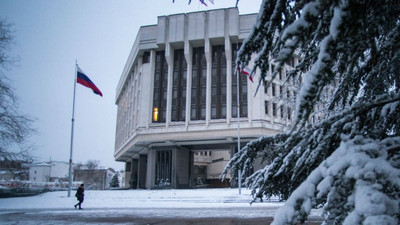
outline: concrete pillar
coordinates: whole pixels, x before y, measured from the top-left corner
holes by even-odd
[[[191,116],[191,97],[192,73],[192,69],[193,65],[192,61],[193,55],[193,49],[189,42],[190,41],[185,41],[184,49],[184,53],[187,65],[187,72],[186,101],[186,111],[185,120],[186,128],[188,128],[189,123]]]
[[[168,64],[168,76],[167,83],[168,81],[167,92],[167,100],[166,119],[166,126],[168,129],[168,126],[171,121],[172,98],[173,76],[173,72],[174,54],[174,49],[169,42],[166,45],[165,54],[166,60]]]
[[[189,177],[190,151],[180,148],[174,148],[172,154],[173,158],[172,163],[172,187],[175,188],[188,188],[189,186]]]
[[[235,78],[232,72],[232,63],[232,45],[231,41],[229,37],[225,37],[225,51],[227,63],[227,74],[226,78],[227,90],[226,95],[227,111],[226,115],[227,123],[229,124],[231,120],[231,118],[232,112],[231,114],[232,108],[232,79]]]
[[[237,146],[237,142],[236,144],[232,144],[230,145],[230,149],[231,159],[234,155],[238,150],[236,149],[238,149]],[[230,181],[231,185],[231,187],[238,187],[238,184],[237,179],[232,180]],[[235,176],[236,177],[237,177],[236,173]],[[232,178],[232,173],[231,176]]]
[[[137,189],[138,181],[138,159],[132,159],[131,164],[131,175],[129,181],[129,187],[132,189]]]
[[[205,42],[205,46],[204,48],[205,52],[205,56],[207,64],[207,68],[206,89],[206,124],[208,127],[211,117],[211,85],[212,77],[211,79],[212,67],[212,46],[209,39],[206,39]]]
[[[146,189],[146,179],[147,161],[147,155],[145,155],[141,154],[140,156],[139,154],[138,165],[138,188],[144,189],[145,187]]]
[[[156,162],[156,151],[151,149],[150,149],[147,156],[147,162],[146,181],[146,189],[150,189],[154,187],[155,185],[155,180]]]

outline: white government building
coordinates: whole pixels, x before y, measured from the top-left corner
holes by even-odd
[[[239,15],[238,8],[221,9],[163,16],[159,16],[157,24],[141,27],[136,38],[117,87],[115,103],[118,107],[114,158],[118,161],[126,163],[126,171],[124,179],[127,187],[152,189],[157,188],[225,187],[230,185],[228,181],[221,181],[219,177],[230,158],[237,150],[238,132],[237,105],[237,82],[235,70],[235,61],[237,48],[249,34],[258,14]],[[259,75],[255,75],[254,84],[243,74],[239,76],[240,136],[242,146],[251,140],[266,135],[270,135],[287,129],[293,116],[293,106],[287,102],[296,94],[285,82],[285,71],[280,71],[279,76],[267,91],[262,85],[255,96]],[[292,68],[298,59],[294,56],[287,66]],[[274,69],[274,65],[270,64],[270,72]]]

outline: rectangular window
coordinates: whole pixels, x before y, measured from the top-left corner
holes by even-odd
[[[276,118],[277,114],[277,107],[276,103],[273,103],[272,106],[272,112],[273,116],[275,116]]]
[[[276,86],[273,82],[272,87],[272,96],[276,96]]]
[[[193,63],[192,72],[192,79],[191,102],[191,120],[205,120],[206,114],[206,81],[207,75],[206,73],[207,65],[204,52],[204,47],[199,47],[197,48],[193,48],[193,52],[192,65]]]
[[[240,117],[247,117],[248,113],[247,102],[247,80],[248,80],[247,76],[243,75],[239,75],[239,99],[240,113]],[[237,77],[238,73],[237,72],[235,63],[232,63],[232,114],[232,118],[236,118],[237,116]],[[232,48],[232,59],[235,60],[237,56],[238,45],[233,43]],[[240,48],[240,43],[239,46]]]
[[[290,66],[293,67],[295,66],[295,59],[292,55],[285,63]]]
[[[184,55],[184,49],[174,50],[174,58],[173,79],[172,96],[171,121],[185,121],[186,96],[186,88],[187,70],[187,66],[186,61]]]
[[[211,78],[212,76],[211,93],[211,118],[214,119],[226,118],[226,62],[225,49],[223,45],[217,46],[212,46],[212,71]]]
[[[267,114],[268,116],[269,112],[269,101],[265,101],[265,114]]]
[[[156,167],[155,182],[155,186],[158,187],[167,187],[171,186],[171,182],[172,164],[172,151],[157,151],[156,156]]]
[[[288,120],[291,120],[291,115],[292,111],[291,113],[291,107],[287,107],[287,116]]]
[[[151,62],[150,61],[150,53],[148,52],[144,52],[142,62],[143,64]]]
[[[281,104],[280,109],[281,118],[284,118],[284,106],[282,105]]]
[[[167,89],[168,66],[165,58],[165,51],[160,51],[156,53],[155,70],[154,80],[153,101],[153,121],[158,123],[165,122],[166,116],[166,111]]]

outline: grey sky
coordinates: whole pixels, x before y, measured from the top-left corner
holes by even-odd
[[[236,0],[214,0],[214,5],[207,0],[208,8],[196,0],[192,0],[192,4],[188,6],[188,0],[158,0],[11,0],[2,0],[0,4],[0,17],[13,24],[15,44],[10,54],[20,59],[16,66],[5,73],[11,80],[20,101],[20,111],[36,118],[35,126],[39,132],[29,140],[38,147],[33,153],[39,160],[69,161],[73,89],[76,59],[81,68],[103,93],[103,97],[96,95],[89,89],[79,84],[76,89],[75,124],[73,154],[73,161],[84,163],[88,160],[99,160],[102,166],[123,169],[123,163],[115,162],[113,156],[114,148],[116,115],[115,92],[117,84],[140,26],[156,24],[157,16],[235,6]],[[239,5],[239,14],[255,13],[259,11],[261,0],[240,0]]]

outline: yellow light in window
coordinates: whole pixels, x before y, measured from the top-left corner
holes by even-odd
[[[153,121],[156,121],[154,122],[158,121],[158,108],[154,107],[156,108],[153,108]]]

